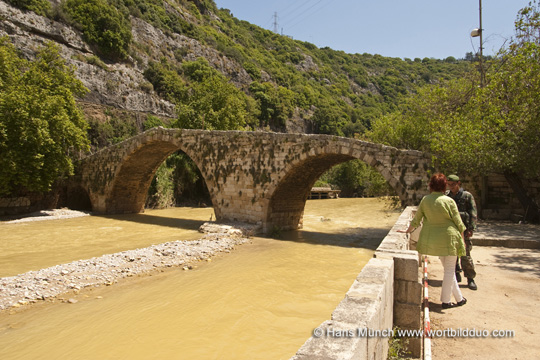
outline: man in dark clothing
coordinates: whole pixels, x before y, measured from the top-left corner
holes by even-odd
[[[474,198],[471,193],[463,190],[459,177],[456,175],[450,175],[447,177],[448,183],[447,181],[448,190],[446,195],[452,198],[456,203],[462,220],[467,228],[464,233],[464,237],[466,250],[466,256],[461,257],[461,268],[460,267],[458,258],[456,265],[456,278],[459,283],[461,280],[461,269],[462,268],[465,276],[468,281],[468,287],[472,290],[477,290],[477,286],[474,280],[476,274],[473,261],[471,257],[472,243],[471,239],[474,231],[476,230],[477,212],[476,204]]]

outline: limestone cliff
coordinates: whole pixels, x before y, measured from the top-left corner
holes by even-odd
[[[131,57],[126,62],[103,62],[92,50],[84,41],[78,31],[62,23],[36,14],[30,11],[23,11],[0,0],[0,36],[8,36],[25,57],[33,58],[37,49],[49,40],[59,45],[62,55],[74,69],[77,76],[90,91],[80,102],[87,115],[96,119],[104,118],[111,113],[122,114],[136,118],[139,125],[147,113],[164,118],[175,118],[175,106],[157,95],[142,74],[150,60],[157,61],[165,56],[170,62],[178,62],[173,52],[177,49],[185,49],[185,57],[181,60],[191,61],[203,56],[217,69],[228,76],[237,86],[244,87],[251,82],[251,78],[241,66],[212,48],[204,45],[194,39],[178,34],[167,34],[138,18],[130,17],[134,42],[145,51],[134,49],[138,60]]]

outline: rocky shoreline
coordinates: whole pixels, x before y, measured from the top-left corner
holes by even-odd
[[[205,233],[201,239],[192,241],[174,241],[139,249],[125,251],[84,260],[80,260],[35,271],[28,272],[10,277],[0,278],[0,312],[42,301],[53,300],[61,295],[76,293],[86,288],[97,287],[111,285],[124,278],[142,275],[173,267],[181,267],[185,270],[192,269],[195,263],[201,261],[209,261],[212,257],[222,253],[228,253],[236,247],[250,241],[249,236],[256,231],[256,227],[238,224],[230,225],[211,223],[204,223],[198,231]],[[67,302],[76,302],[70,298]]]
[[[0,219],[0,223],[5,223],[9,224],[16,223],[28,222],[49,220],[64,219],[80,217],[86,216],[90,216],[92,214],[89,212],[75,210],[71,210],[66,208],[61,209],[54,209],[42,210],[35,212],[27,214],[21,217],[11,216],[6,216]]]

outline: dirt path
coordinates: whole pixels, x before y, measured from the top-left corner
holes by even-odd
[[[474,246],[472,256],[476,266],[478,291],[468,290],[465,279],[460,285],[463,294],[468,300],[466,306],[442,310],[440,296],[443,273],[442,265],[437,257],[430,256],[428,266],[430,310],[431,326],[434,330],[459,329],[491,332],[495,330],[514,330],[514,337],[495,338],[491,336],[478,338],[445,336],[432,339],[432,356],[435,360],[458,359],[505,359],[538,359],[540,352],[539,329],[537,323],[540,318],[540,249],[516,249],[497,247]]]

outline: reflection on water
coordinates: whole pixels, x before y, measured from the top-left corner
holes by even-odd
[[[173,270],[154,276],[128,280],[117,285],[84,292],[78,296],[79,302],[75,304],[53,304],[12,315],[0,316],[0,359],[30,359],[43,358],[62,359],[286,359],[293,355],[311,334],[312,329],[328,318],[363,266],[372,255],[372,251],[361,246],[372,249],[382,238],[398,217],[398,212],[385,210],[386,204],[376,199],[310,200],[306,206],[303,231],[283,233],[281,239],[254,238],[252,244],[242,245],[230,254],[216,258],[192,271]],[[109,223],[108,227],[123,226]]]

